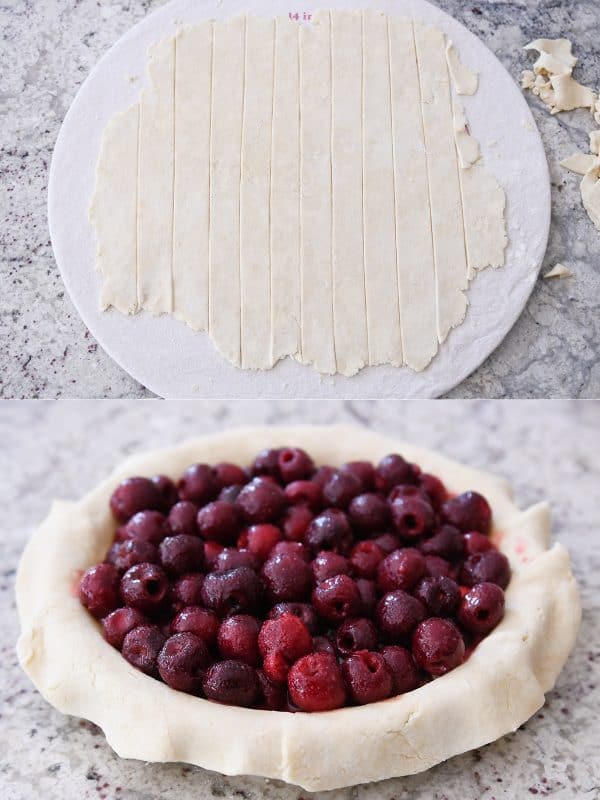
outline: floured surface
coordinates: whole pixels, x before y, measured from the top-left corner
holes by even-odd
[[[424,0],[380,0],[380,10],[411,17],[440,28],[455,45],[464,63],[477,68],[480,83],[476,94],[459,98],[469,118],[469,129],[478,142],[487,169],[495,176],[505,193],[508,243],[505,268],[483,270],[469,286],[469,309],[463,323],[453,330],[427,369],[420,372],[388,365],[365,367],[350,380],[340,374],[326,376],[290,358],[282,358],[270,371],[240,370],[222,358],[205,332],[196,331],[165,313],[157,318],[147,313],[132,315],[100,310],[98,302],[104,279],[95,269],[97,239],[88,217],[104,130],[114,115],[137,104],[141,85],[146,85],[147,48],[180,30],[210,18],[222,20],[249,10],[246,0],[231,0],[226,5],[215,0],[172,0],[129,31],[97,65],[80,90],[66,118],[53,155],[49,191],[49,221],[53,248],[65,285],[82,318],[102,347],[128,372],[155,393],[167,397],[432,397],[445,393],[466,377],[497,347],[520,314],[535,283],[547,242],[550,214],[550,189],[545,152],[528,106],[513,79],[486,46],[449,15]],[[273,246],[290,258],[298,246],[299,232],[293,214],[273,232]],[[273,139],[288,139],[293,128],[286,110],[295,99],[286,93],[274,126]],[[300,308],[293,308],[288,296],[270,294],[274,320],[290,315],[299,320]],[[252,12],[271,17],[289,14],[289,5],[281,0],[261,1],[252,5]],[[284,161],[273,165],[273,200],[291,184],[286,175],[294,166]],[[337,8],[368,8],[369,0],[332,0],[328,5]],[[273,327],[274,346],[284,350],[291,345],[278,337],[279,328]],[[318,7],[317,0],[306,0],[307,15]],[[277,102],[284,92],[276,80],[274,94]],[[397,189],[398,198],[406,200],[406,194]],[[116,75],[128,76],[124,81],[115,80]]]
[[[128,312],[172,313],[195,330],[206,330],[220,353],[237,368],[268,369],[286,354],[326,374],[354,375],[365,366],[386,363],[422,371],[467,312],[467,287],[477,270],[503,265],[506,242],[503,189],[485,168],[456,94],[471,95],[477,90],[478,75],[461,63],[457,49],[437,27],[371,10],[317,11],[306,26],[286,17],[268,19],[245,15],[184,28],[153,46],[149,58],[149,83],[135,107],[110,121],[104,136],[91,215],[98,237],[97,266],[105,280],[100,303]]]

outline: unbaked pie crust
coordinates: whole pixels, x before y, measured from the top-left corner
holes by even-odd
[[[498,478],[464,466],[431,451],[398,442],[392,438],[350,426],[242,428],[127,459],[105,481],[78,502],[55,502],[49,515],[27,545],[17,575],[17,601],[22,630],[17,647],[20,663],[44,697],[62,712],[91,720],[102,728],[110,745],[122,757],[155,762],[186,762],[230,775],[251,774],[284,780],[310,790],[325,790],[419,772],[452,756],[483,745],[517,729],[543,705],[545,693],[552,689],[575,641],[582,611],[567,551],[560,544],[549,545],[550,515],[546,502],[521,511],[513,503],[509,486]],[[109,497],[120,480],[133,475],[166,474],[177,478],[190,463],[228,460],[248,464],[260,449],[284,445],[304,447],[318,463],[338,464],[358,458],[375,461],[395,451],[441,478],[452,493],[475,489],[486,496],[494,512],[494,542],[509,559],[513,574],[506,592],[506,612],[503,621],[479,644],[465,664],[416,690],[378,703],[320,713],[292,713],[224,706],[177,691],[133,668],[102,636],[99,625],[81,605],[74,590],[79,572],[104,559],[116,527],[109,508]]]

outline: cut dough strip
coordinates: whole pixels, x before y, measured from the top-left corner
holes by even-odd
[[[175,39],[167,39],[154,46],[151,51],[149,69],[152,88],[143,91],[140,101],[140,123],[138,179],[139,191],[137,206],[138,230],[138,241],[137,246],[138,306],[154,313],[171,312],[173,308],[173,277],[172,273],[174,153]],[[112,197],[112,203],[118,202],[118,198]]]
[[[189,154],[187,159],[175,158],[174,175],[173,265],[174,314],[196,330],[206,329],[208,323],[209,271],[209,240],[210,156],[213,28],[212,23],[181,30],[176,39],[175,88],[175,154],[184,152]]]
[[[480,162],[478,149],[451,89],[451,77],[459,93],[473,93],[478,77],[460,63],[456,52],[439,29],[371,10],[317,11],[311,25],[298,25],[286,18],[235,17],[223,22],[207,20],[153,46],[150,57],[149,84],[134,107],[111,120],[104,135],[91,214],[98,238],[98,267],[105,279],[100,302],[124,312],[172,313],[196,330],[206,330],[222,355],[238,368],[266,369],[288,354],[323,373],[353,375],[365,366],[388,363],[421,371],[427,366],[452,328],[465,319],[467,283],[479,268],[503,264],[505,244],[504,193]]]
[[[451,329],[462,322],[465,316],[467,304],[464,292],[468,282],[461,193],[453,126],[453,113],[446,61],[445,42],[442,32],[435,28],[413,25],[417,62],[420,74],[421,97],[424,131],[424,140],[428,162],[429,194],[435,265],[437,312],[437,331],[438,341],[443,342]]]
[[[240,233],[240,202],[242,119],[245,73],[245,17],[237,17],[220,24],[214,23],[213,80],[211,119],[211,161],[210,226],[209,233],[210,251],[209,272],[210,276],[209,327],[211,338],[222,355],[237,367],[241,365]]]

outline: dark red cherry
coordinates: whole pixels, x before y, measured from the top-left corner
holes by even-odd
[[[191,606],[182,609],[174,618],[171,623],[170,630],[172,634],[187,632],[193,633],[204,641],[208,647],[212,647],[216,643],[220,622],[219,618],[212,611],[198,606]]]
[[[348,510],[348,515],[352,524],[359,533],[364,534],[373,534],[384,530],[389,526],[390,520],[390,511],[387,503],[383,498],[376,494],[372,493],[364,493],[354,497],[351,501]]]
[[[403,647],[396,645],[391,645],[383,648],[381,653],[392,675],[393,681],[393,694],[399,694],[407,692],[417,688],[422,683],[418,668],[410,651]]]
[[[371,579],[376,577],[379,565],[384,557],[384,553],[374,540],[365,540],[357,543],[351,551],[350,562],[355,574],[359,577],[367,578]]]
[[[169,528],[165,517],[161,512],[148,510],[138,512],[131,517],[124,527],[124,534],[127,539],[149,542],[155,545],[159,545],[162,540],[169,534]]]
[[[281,476],[279,470],[279,455],[280,449],[264,449],[256,457],[251,467],[251,473],[253,477],[267,475],[279,480]]]
[[[503,619],[505,602],[503,590],[496,583],[483,582],[472,587],[463,597],[458,610],[458,620],[464,629],[476,635],[486,635]]]
[[[259,559],[252,553],[248,550],[231,547],[226,547],[219,552],[212,563],[212,571],[226,571],[240,567],[248,567],[256,571],[260,565]]]
[[[172,507],[167,518],[167,525],[169,530],[172,535],[182,534],[191,535],[198,535],[197,517],[198,513],[198,505],[189,501],[180,501]]]
[[[204,545],[198,537],[181,534],[164,538],[159,547],[161,564],[166,573],[171,576],[179,576],[191,572],[201,571],[205,565]]]
[[[352,568],[349,560],[343,556],[332,551],[321,551],[310,564],[314,575],[315,583],[319,584],[325,580],[340,574],[348,575],[351,574]]]
[[[336,647],[341,656],[347,657],[351,654],[360,650],[372,650],[376,648],[378,637],[376,628],[372,621],[366,618],[353,618],[344,621],[337,630],[335,638]]]
[[[266,561],[274,547],[282,538],[282,532],[277,526],[270,524],[260,524],[251,526],[247,529],[246,534],[247,541],[246,548],[257,557],[260,562]]]
[[[319,652],[307,655],[299,659],[291,668],[288,674],[288,689],[292,702],[301,710],[311,712],[328,711],[345,705],[346,691],[343,677],[335,657],[325,652]]]
[[[397,496],[390,504],[393,525],[396,531],[401,537],[412,539],[420,537],[430,531],[435,521],[435,515],[431,505],[421,494],[410,496]]]
[[[464,554],[464,538],[462,534],[458,529],[451,525],[443,525],[433,536],[422,542],[420,548],[423,553],[427,555],[435,555],[451,561],[462,558]]]
[[[323,550],[331,550],[343,554],[347,554],[352,546],[352,531],[346,514],[338,509],[328,509],[313,519],[307,528],[304,540],[305,544],[316,552]]]
[[[280,520],[280,527],[282,528],[284,536],[287,540],[298,542],[303,542],[308,528],[314,518],[314,514],[307,506],[301,505],[296,505],[286,509]]]
[[[460,579],[461,583],[469,586],[484,582],[488,582],[495,583],[503,589],[505,589],[510,579],[510,566],[508,560],[504,554],[494,550],[476,553],[468,557],[464,563],[460,575]]]
[[[340,472],[349,472],[356,476],[361,482],[363,492],[370,492],[374,490],[375,486],[375,469],[371,462],[367,461],[353,461],[343,464],[340,468]]]
[[[270,611],[268,615],[270,619],[277,619],[286,613],[290,613],[300,618],[312,635],[317,633],[319,625],[317,615],[313,607],[309,603],[291,602],[282,602],[275,605]]]
[[[240,508],[245,520],[250,524],[266,523],[275,521],[283,511],[287,502],[285,494],[281,488],[273,482],[258,476],[245,486],[237,497],[236,506]]]
[[[130,568],[122,577],[120,583],[120,594],[126,605],[145,613],[152,613],[161,609],[168,597],[169,589],[169,583],[165,572],[157,564],[141,563]]]
[[[304,480],[310,477],[314,470],[314,463],[308,454],[300,448],[282,448],[278,454],[278,461],[279,473],[284,483],[288,484],[294,481]]]
[[[276,555],[268,559],[263,566],[261,573],[262,582],[267,596],[271,603],[303,601],[309,596],[313,583],[312,569],[300,555]]]
[[[465,645],[461,634],[457,627],[450,620],[432,617],[421,622],[414,632],[412,639],[412,648],[414,657],[418,665],[432,676],[436,677],[444,674],[458,666],[465,660]]]
[[[214,466],[214,473],[218,483],[221,488],[226,488],[232,486],[241,485],[245,484],[248,478],[244,470],[235,464],[228,462],[220,462]]]
[[[132,477],[121,482],[114,491],[110,499],[110,508],[115,518],[122,523],[126,522],[137,512],[145,510],[160,510],[163,506],[163,499],[158,488],[150,479],[142,477]]]
[[[472,531],[464,534],[464,546],[467,557],[468,556],[494,549],[494,546],[489,537],[476,531]]]
[[[168,514],[172,506],[176,505],[178,498],[178,494],[176,486],[172,479],[164,475],[156,475],[151,478],[152,482],[159,491],[162,503],[161,511],[165,514]]]
[[[107,561],[115,566],[120,573],[123,573],[136,564],[141,563],[158,563],[159,559],[158,548],[150,542],[141,540],[129,539],[122,542],[118,542],[112,546],[107,557]]]
[[[322,490],[316,482],[309,480],[298,480],[286,485],[285,490],[286,498],[291,505],[304,505],[314,512],[318,511],[322,506],[323,501]]]
[[[425,559],[421,552],[414,548],[403,548],[394,551],[384,558],[380,563],[377,570],[377,586],[383,593],[397,589],[402,589],[409,592],[424,575],[426,570],[426,564]]]
[[[446,521],[458,528],[463,532],[476,531],[487,535],[491,528],[492,512],[487,500],[477,492],[470,491],[459,495],[444,503],[442,507],[442,513]]]
[[[399,454],[392,454],[382,458],[377,467],[375,473],[375,484],[378,491],[388,492],[395,486],[401,484],[410,484],[415,483],[416,479],[415,472],[412,465],[407,462]]]
[[[190,501],[195,503],[200,506],[204,505],[215,499],[221,487],[214,471],[208,464],[194,464],[186,469],[178,485],[179,499],[186,501]]]
[[[241,661],[254,667],[258,666],[260,662],[258,646],[258,637],[260,626],[258,622],[253,616],[243,614],[229,617],[222,622],[217,637],[217,643],[220,655],[224,659],[231,659]]]
[[[216,500],[206,505],[200,509],[197,515],[197,524],[200,534],[204,539],[217,541],[224,545],[234,544],[241,528],[242,521],[240,510],[236,505],[223,500]]]
[[[142,625],[132,629],[124,638],[121,652],[124,658],[136,668],[145,673],[156,677],[158,673],[157,662],[158,656],[165,642],[165,637],[157,625]]]
[[[167,685],[174,689],[194,694],[199,694],[202,687],[202,681],[210,662],[210,656],[204,641],[190,632],[176,634],[167,639],[157,658],[157,665],[160,676]]]
[[[185,607],[198,605],[202,603],[201,596],[202,588],[204,581],[204,574],[197,572],[185,574],[176,579],[172,586],[171,593],[171,606],[176,613]]]
[[[204,693],[207,699],[225,704],[246,707],[254,705],[259,696],[260,689],[256,671],[248,665],[242,662],[231,660],[215,663],[207,670],[202,684]]]
[[[263,669],[268,677],[276,681],[285,682],[290,666],[300,658],[312,651],[312,638],[308,629],[302,620],[294,614],[286,613],[279,617],[266,620],[261,627],[258,637],[258,646],[260,653],[263,657]]]
[[[324,500],[327,505],[342,509],[347,509],[353,498],[360,494],[363,488],[361,480],[351,472],[336,471],[331,477],[324,486],[322,491]]]
[[[389,641],[398,641],[410,634],[419,623],[425,618],[427,613],[423,604],[416,598],[404,591],[398,589],[384,595],[378,603],[376,611],[376,620],[380,630]]]
[[[140,612],[135,609],[126,607],[122,607],[113,611],[102,620],[103,634],[105,639],[114,647],[121,650],[125,636],[132,630],[137,627],[148,624],[147,618]]]
[[[457,583],[449,577],[424,577],[417,585],[414,591],[414,595],[424,604],[428,611],[429,615],[439,617],[446,617],[453,616],[456,611],[461,599],[460,589]]]
[[[392,694],[393,684],[392,675],[383,656],[379,653],[362,650],[350,655],[342,665],[342,672],[353,701],[358,704],[365,704],[385,699]]]
[[[432,505],[435,510],[439,510],[448,497],[447,491],[441,480],[435,476],[423,472],[419,477],[419,486],[429,498]]]
[[[120,605],[119,588],[119,574],[116,568],[112,564],[103,563],[89,568],[83,575],[79,584],[79,599],[93,616],[99,619],[105,616],[115,609]]]
[[[338,575],[328,579],[319,584],[312,593],[312,602],[319,616],[331,623],[338,624],[348,618],[360,615],[362,608],[362,600],[357,584],[348,575]]]
[[[206,575],[202,590],[203,604],[218,615],[222,617],[232,614],[251,613],[257,608],[260,597],[260,583],[258,577],[254,571],[248,567],[240,567],[223,572],[214,572]]]

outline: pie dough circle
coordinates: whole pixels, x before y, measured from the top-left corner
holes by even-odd
[[[545,502],[521,511],[514,505],[508,483],[427,450],[398,442],[392,438],[351,426],[247,427],[185,442],[179,446],[128,458],[100,485],[78,502],[54,502],[50,514],[25,547],[16,580],[17,604],[22,630],[16,647],[21,665],[44,697],[60,711],[91,720],[102,728],[111,747],[122,757],[157,762],[186,762],[229,775],[250,774],[285,780],[311,791],[334,789],[370,781],[416,773],[457,754],[481,746],[517,729],[542,706],[575,642],[582,610],[567,551],[559,544],[549,547],[550,512]],[[514,572],[506,592],[506,617],[460,667],[414,691],[377,703],[315,714],[266,711],[220,705],[172,689],[136,670],[102,638],[99,626],[79,602],[75,589],[79,572],[102,560],[111,542],[115,524],[109,509],[109,497],[120,480],[133,475],[166,474],[177,478],[191,462],[231,460],[247,464],[260,449],[285,445],[304,447],[318,463],[340,464],[352,459],[378,460],[389,452],[398,452],[441,478],[452,493],[475,489],[486,496],[493,510],[495,543],[508,557]]]

